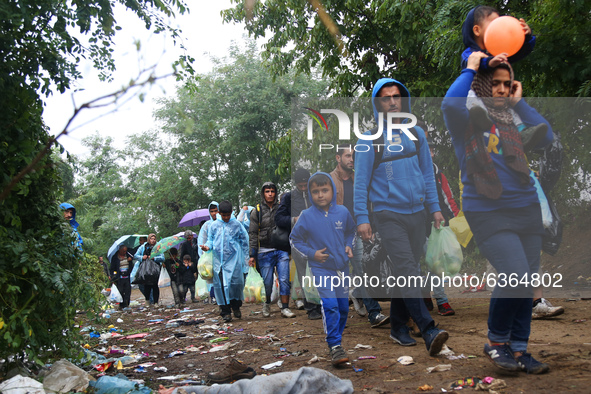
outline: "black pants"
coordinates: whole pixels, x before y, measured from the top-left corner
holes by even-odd
[[[120,302],[120,307],[123,308],[128,307],[130,303],[131,289],[131,285],[129,276],[125,278],[121,278],[117,281],[116,285],[121,295],[123,300],[121,304]]]
[[[381,211],[374,214],[377,229],[382,239],[383,244],[393,265],[391,272],[394,272],[396,276],[402,276],[408,278],[420,276],[419,260],[423,252],[423,247],[425,239],[425,210],[411,214],[402,214],[389,211]],[[422,299],[421,286],[407,285],[403,287],[397,287],[395,293],[397,297],[391,298],[390,319],[392,333],[404,325],[411,316],[422,332],[433,325],[433,321]]]
[[[150,296],[151,292],[153,294],[153,298],[154,304],[158,304],[159,298],[159,289],[158,284],[151,285],[145,284],[144,286],[145,292],[144,294],[146,301],[150,301]]]
[[[221,313],[220,313],[222,317],[231,314],[231,310],[235,310],[233,311],[240,310],[238,309],[242,306],[242,302],[243,301],[239,300],[232,299],[229,304],[223,305],[219,305],[220,307]]]

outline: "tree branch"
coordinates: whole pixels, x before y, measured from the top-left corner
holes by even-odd
[[[49,139],[43,148],[26,167],[23,168],[5,187],[0,194],[0,202],[7,198],[12,190],[26,175],[35,170],[38,164],[50,151],[52,146],[61,136],[66,135],[70,132],[82,126],[81,124],[70,131],[68,128],[81,111],[87,109],[92,109],[104,107],[111,105],[116,104],[119,98],[127,93],[132,89],[139,89],[160,79],[163,79],[174,75],[177,73],[170,73],[162,76],[155,76],[151,74],[143,81],[139,83],[133,81],[128,85],[112,93],[96,98],[77,107],[75,106],[74,112],[61,132],[57,135]],[[137,92],[130,97],[117,105],[117,107],[110,111],[83,124],[87,124],[99,118],[115,111],[122,105],[137,95]],[[150,70],[154,70],[155,65],[145,70],[142,70],[139,74],[140,76]]]

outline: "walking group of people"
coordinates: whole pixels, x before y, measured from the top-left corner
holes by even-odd
[[[275,273],[279,284],[280,314],[286,318],[296,317],[289,307],[290,283],[290,250],[300,284],[308,272],[315,278],[331,278],[330,282],[314,281],[320,302],[306,294],[298,302],[311,320],[322,318],[333,365],[338,366],[350,360],[341,344],[351,299],[359,315],[367,315],[371,328],[390,324],[390,339],[402,346],[417,345],[409,327],[416,327],[430,356],[438,355],[450,335],[436,325],[429,312],[433,307],[430,294],[425,297],[421,288],[409,285],[392,289],[388,316],[384,314],[378,301],[369,295],[366,288],[350,289],[343,280],[335,287],[333,278],[347,278],[351,265],[352,275],[361,275],[367,267],[363,263],[364,246],[379,242],[385,251],[393,274],[409,278],[422,275],[419,260],[424,252],[428,223],[438,228],[459,213],[447,180],[432,160],[433,151],[422,128],[415,126],[410,130],[416,141],[410,139],[402,125],[407,120],[395,117],[388,131],[387,113],[411,113],[411,94],[400,81],[383,77],[373,86],[372,101],[376,123],[383,119],[382,150],[375,150],[371,140],[358,139],[355,155],[350,145],[339,145],[335,156],[336,168],[329,173],[297,169],[293,174],[295,188],[278,199],[277,186],[269,181],[260,187],[261,201],[254,206],[244,206],[236,219],[230,201],[209,204],[210,219],[201,225],[197,240],[189,230],[180,252],[172,250],[168,259],[160,257],[174,284],[175,303],[181,304],[188,289],[193,300],[198,257],[208,251],[214,251],[212,288],[222,317],[226,322],[241,317],[244,284],[249,267],[255,267],[263,279],[267,296],[262,308],[263,317],[271,316],[271,296]],[[487,54],[483,38],[488,24],[500,15],[493,7],[479,6],[469,12],[462,30],[466,50],[462,55],[462,70],[443,100],[441,108],[461,170],[462,209],[480,251],[498,272],[523,278],[538,272],[544,231],[538,197],[525,155],[526,151],[548,145],[554,137],[550,124],[522,98],[522,84],[514,78],[511,63],[523,58],[533,49],[535,39],[528,25],[520,20],[526,37],[522,49],[514,56]],[[548,371],[549,366],[534,359],[527,349],[534,304],[549,314],[557,311],[539,296],[533,301],[534,287],[520,283],[513,287],[495,287],[490,304],[488,322],[488,340],[484,345],[484,353],[500,369],[538,374]],[[133,254],[121,248],[111,262],[110,275],[119,285],[132,269],[134,263],[147,260],[155,243],[155,234],[151,235]],[[442,287],[434,291],[439,314],[445,317],[454,313]],[[158,303],[158,285],[144,285],[142,290],[147,300]]]

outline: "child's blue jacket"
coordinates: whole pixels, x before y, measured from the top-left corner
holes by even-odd
[[[333,191],[333,197],[328,212],[324,211],[315,204],[301,212],[300,216],[291,233],[290,240],[294,253],[298,253],[309,260],[309,265],[332,271],[345,271],[348,267],[349,258],[345,251],[346,246],[353,248],[356,226],[354,220],[346,207],[336,203],[336,187],[330,175],[322,172],[317,172],[310,179],[317,174],[324,174],[330,179]],[[324,253],[330,254],[328,258],[323,264],[314,260],[315,251],[327,248]],[[311,185],[308,181],[308,191]]]

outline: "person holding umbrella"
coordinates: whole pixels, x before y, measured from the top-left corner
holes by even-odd
[[[156,243],[156,235],[152,233],[148,235],[148,241],[143,245],[139,247],[134,257],[134,260],[138,260],[140,265],[145,262],[149,258]],[[158,304],[159,298],[159,289],[158,285],[157,278],[155,282],[147,283],[144,284],[144,295],[146,302],[152,305]],[[164,257],[161,255],[157,255],[152,259],[157,263],[161,264],[164,260]],[[150,298],[151,294],[154,297],[152,302]]]
[[[131,286],[129,274],[130,274],[133,268],[133,256],[127,251],[127,247],[123,243],[119,247],[118,252],[112,256],[110,265],[111,279],[116,285],[123,299],[118,308],[121,310],[129,306],[131,291]]]

